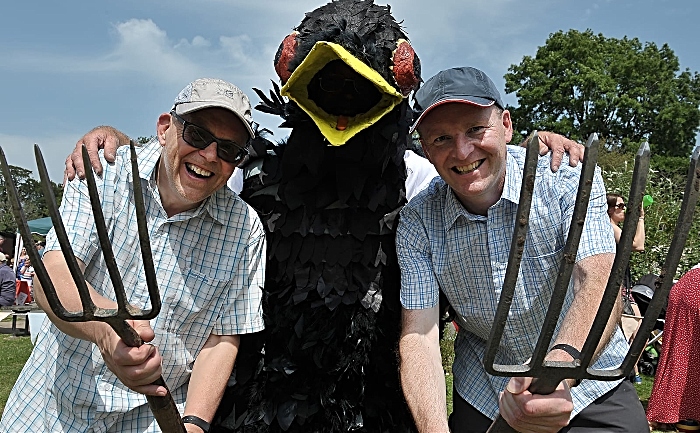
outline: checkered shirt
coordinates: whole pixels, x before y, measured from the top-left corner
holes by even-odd
[[[487,216],[470,214],[459,202],[450,188],[440,177],[402,209],[397,234],[397,247],[402,277],[401,302],[406,309],[426,309],[437,305],[441,288],[467,327],[460,329],[455,342],[454,384],[459,394],[469,403],[487,416],[494,418],[498,412],[498,393],[504,390],[509,378],[488,375],[482,367],[486,340],[489,336],[505,275],[519,197],[526,149],[508,146],[505,184],[501,199],[488,210]],[[570,168],[566,159],[557,173],[551,173],[549,157],[540,157],[538,164],[527,237],[511,310],[496,359],[498,364],[522,364],[532,356],[554,286],[574,207],[581,167]],[[597,169],[576,261],[599,253],[614,253],[616,247],[607,211],[605,191],[600,173]],[[574,406],[573,416],[620,382],[584,381],[572,391]],[[628,347],[619,329],[593,367],[610,368],[619,367]],[[573,298],[573,283],[570,283],[560,321],[568,309]]]
[[[155,170],[161,154],[161,146],[155,140],[137,149],[139,169],[146,207],[148,228],[162,304],[160,314],[150,321],[156,336],[152,343],[157,346],[163,358],[163,378],[169,387],[181,413],[183,412],[188,383],[195,359],[210,334],[227,335],[250,333],[263,329],[261,298],[265,260],[265,240],[263,228],[255,211],[224,186],[195,209],[168,217],[163,209],[155,180]],[[49,321],[45,321],[34,348],[11,393],[0,426],[0,432],[160,432],[147,403],[145,396],[129,390],[106,367],[96,345],[64,334]],[[137,232],[128,147],[120,147],[115,164],[102,163],[105,168],[102,179],[97,180],[109,236],[130,303],[143,308],[150,306]],[[60,211],[75,255],[86,264],[85,278],[103,295],[114,300],[114,292],[97,238],[85,181],[74,180],[66,186]],[[52,229],[47,239],[46,250],[60,249]]]

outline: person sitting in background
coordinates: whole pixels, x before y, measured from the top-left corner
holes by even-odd
[[[641,320],[641,314],[639,308],[631,294],[632,285],[632,281],[630,269],[628,265],[625,271],[621,287],[621,297],[623,304],[622,328],[629,343],[636,337],[636,330]],[[612,194],[607,194],[608,213],[612,225],[616,243],[620,241],[622,230],[618,225],[625,220],[625,212],[626,206],[624,197],[618,194]],[[644,251],[645,238],[644,215],[643,207],[638,221],[632,245],[632,251],[639,252]],[[634,384],[640,384],[643,382],[635,362],[632,380]]]
[[[670,291],[666,313],[661,353],[647,410],[647,418],[652,428],[660,430],[675,430],[673,424],[685,419],[700,420],[700,371],[698,367],[700,363],[700,263],[681,277]]]
[[[16,286],[16,281],[14,273],[7,263],[8,259],[6,255],[0,252],[0,306],[11,306],[15,304]]]

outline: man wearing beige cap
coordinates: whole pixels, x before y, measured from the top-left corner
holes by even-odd
[[[158,318],[131,323],[147,344],[135,349],[126,346],[108,325],[101,322],[69,323],[57,319],[48,308],[41,287],[35,287],[38,302],[51,318],[39,330],[36,345],[9,398],[0,426],[1,432],[160,432],[144,395],[165,395],[165,387],[150,384],[161,375],[168,385],[189,432],[207,431],[228,381],[238,352],[239,335],[263,329],[260,288],[263,284],[265,244],[263,228],[255,211],[225,187],[227,179],[246,155],[245,144],[253,134],[250,104],[247,97],[236,87],[222,80],[198,79],[181,91],[170,112],[158,116],[155,140],[137,148],[139,169],[162,307]],[[97,181],[110,240],[129,301],[142,308],[148,306],[148,296],[137,237],[128,147],[119,148],[114,164],[103,163],[104,171]],[[61,213],[74,252],[90,285],[94,303],[104,308],[114,308],[114,292],[96,236],[85,183],[76,178],[65,185]],[[67,310],[81,310],[76,291],[53,231],[48,234],[44,263]]]

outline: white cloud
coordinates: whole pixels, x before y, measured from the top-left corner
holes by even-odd
[[[247,35],[219,36],[216,45],[203,36],[197,35],[190,40],[184,39],[175,42],[152,19],[132,19],[112,25],[116,43],[103,55],[64,55],[28,51],[12,53],[13,61],[2,67],[18,71],[26,70],[30,71],[43,70],[52,73],[74,74],[115,73],[132,72],[157,81],[181,84],[199,76],[244,75],[251,75],[259,73],[259,68],[271,62],[269,53],[272,48],[262,50],[258,47],[254,47],[252,39]]]

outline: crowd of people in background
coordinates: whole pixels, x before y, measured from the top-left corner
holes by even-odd
[[[634,339],[637,333],[637,329],[641,322],[641,313],[639,308],[632,295],[631,290],[633,286],[631,273],[629,265],[626,268],[620,289],[623,306],[622,319],[622,329],[629,343]],[[618,194],[607,193],[608,214],[612,225],[616,243],[619,243],[621,237],[622,231],[619,224],[624,222],[626,205],[624,197]],[[644,209],[642,208],[635,232],[632,245],[632,251],[636,252],[640,252],[644,251],[645,239],[644,214]],[[638,367],[635,363],[632,382],[640,385],[643,381],[639,373]]]
[[[3,242],[0,246],[0,306],[4,306],[23,305],[30,302],[33,298],[33,283],[35,271],[25,246],[21,249],[16,261],[8,251],[5,251],[6,247]],[[41,258],[45,243],[44,241],[37,241],[35,246]],[[20,293],[25,293],[24,297]]]

